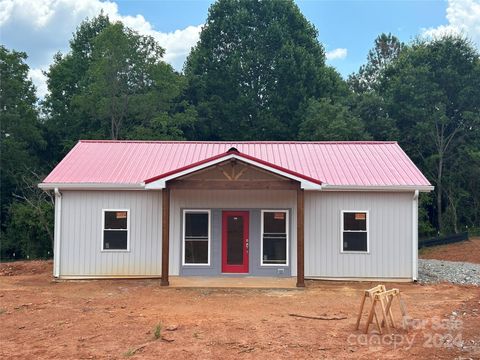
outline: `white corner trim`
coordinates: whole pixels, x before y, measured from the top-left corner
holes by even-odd
[[[214,165],[230,159],[235,159],[268,171],[287,178],[300,182],[300,188],[307,190],[319,190],[323,187],[321,185],[272,167],[257,162],[234,154],[230,154],[199,165],[157,180],[147,184],[144,183],[145,189],[164,189],[167,181],[189,174]]]
[[[418,277],[418,205],[419,191],[415,190],[412,202],[412,277],[413,281],[416,281]]]
[[[53,276],[57,278],[60,276],[60,262],[61,254],[60,256],[61,246],[61,224],[62,220],[61,216],[62,212],[62,195],[57,187],[54,189],[55,195],[55,208],[54,231],[54,249],[53,258],[54,256]]]

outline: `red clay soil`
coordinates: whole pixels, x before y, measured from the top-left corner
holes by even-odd
[[[398,304],[393,307],[398,329],[394,330],[395,337],[382,337],[373,332],[366,336],[355,330],[355,322],[362,291],[377,284],[366,282],[308,282],[305,290],[211,289],[184,289],[162,288],[157,280],[113,280],[52,282],[50,262],[20,262],[0,265],[0,272],[12,276],[0,276],[0,359],[138,359],[142,358],[185,359],[243,359],[270,358],[281,359],[356,358],[426,359],[480,358],[480,291],[478,287],[457,286],[445,284],[424,286],[417,284],[387,284],[388,288],[399,287],[415,326],[408,331],[401,328]],[[289,316],[289,313],[346,317],[342,320],[318,320]],[[159,323],[161,328],[155,339],[155,329]]]
[[[468,240],[452,244],[430,247],[421,249],[419,256],[423,259],[433,259],[453,261],[470,262],[480,264],[480,237],[476,237]]]

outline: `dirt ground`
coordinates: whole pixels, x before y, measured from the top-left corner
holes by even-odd
[[[380,336],[374,331],[367,336],[354,328],[362,290],[377,285],[373,283],[331,282],[308,282],[305,290],[211,289],[186,289],[162,288],[157,280],[110,280],[53,282],[51,262],[32,261],[0,264],[0,358],[11,359],[118,359],[133,358],[217,359],[292,358],[300,359],[321,358],[439,358],[443,359],[464,358],[480,358],[480,293],[479,287],[464,287],[444,284],[432,286],[423,286],[416,284],[386,284],[400,288],[411,319],[409,330],[400,329],[401,317],[396,303],[394,309],[398,330],[394,330],[394,336]],[[289,313],[346,317],[340,320],[318,320],[289,316]]]
[[[468,240],[452,244],[430,247],[421,249],[419,253],[419,257],[425,259],[433,259],[453,261],[458,261],[475,263],[480,264],[480,237],[475,237]]]

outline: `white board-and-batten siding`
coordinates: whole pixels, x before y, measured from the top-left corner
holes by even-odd
[[[162,232],[161,228],[162,218],[162,202],[161,191],[62,191],[60,258],[60,277],[157,276],[161,275]],[[129,251],[102,251],[102,223],[103,209],[129,209]]]
[[[413,264],[412,223],[412,210],[413,192],[307,192],[305,198],[305,277],[320,278],[375,278],[412,279]],[[368,211],[368,223],[369,253],[341,253],[341,216],[343,210]]]
[[[411,279],[413,270],[412,219],[412,192],[330,192],[305,191],[305,277],[310,278],[378,278]],[[59,262],[59,275],[64,278],[142,276],[161,276],[162,230],[162,191],[62,191],[60,247],[60,256],[54,260]],[[278,190],[172,190],[170,205],[170,240],[169,269],[171,275],[179,275],[181,266],[182,236],[182,209],[291,209],[291,275],[296,276],[296,191]],[[341,253],[341,210],[368,211],[369,233],[369,254]],[[102,252],[102,209],[129,209],[130,225],[130,251]]]

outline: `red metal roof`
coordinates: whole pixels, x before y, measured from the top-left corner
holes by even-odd
[[[311,181],[333,186],[431,186],[428,181],[396,142],[216,142],[158,141],[111,141],[81,140],[45,179],[44,183],[140,184],[146,181],[159,178],[224,155],[232,148],[237,149],[240,156],[274,167]]]

